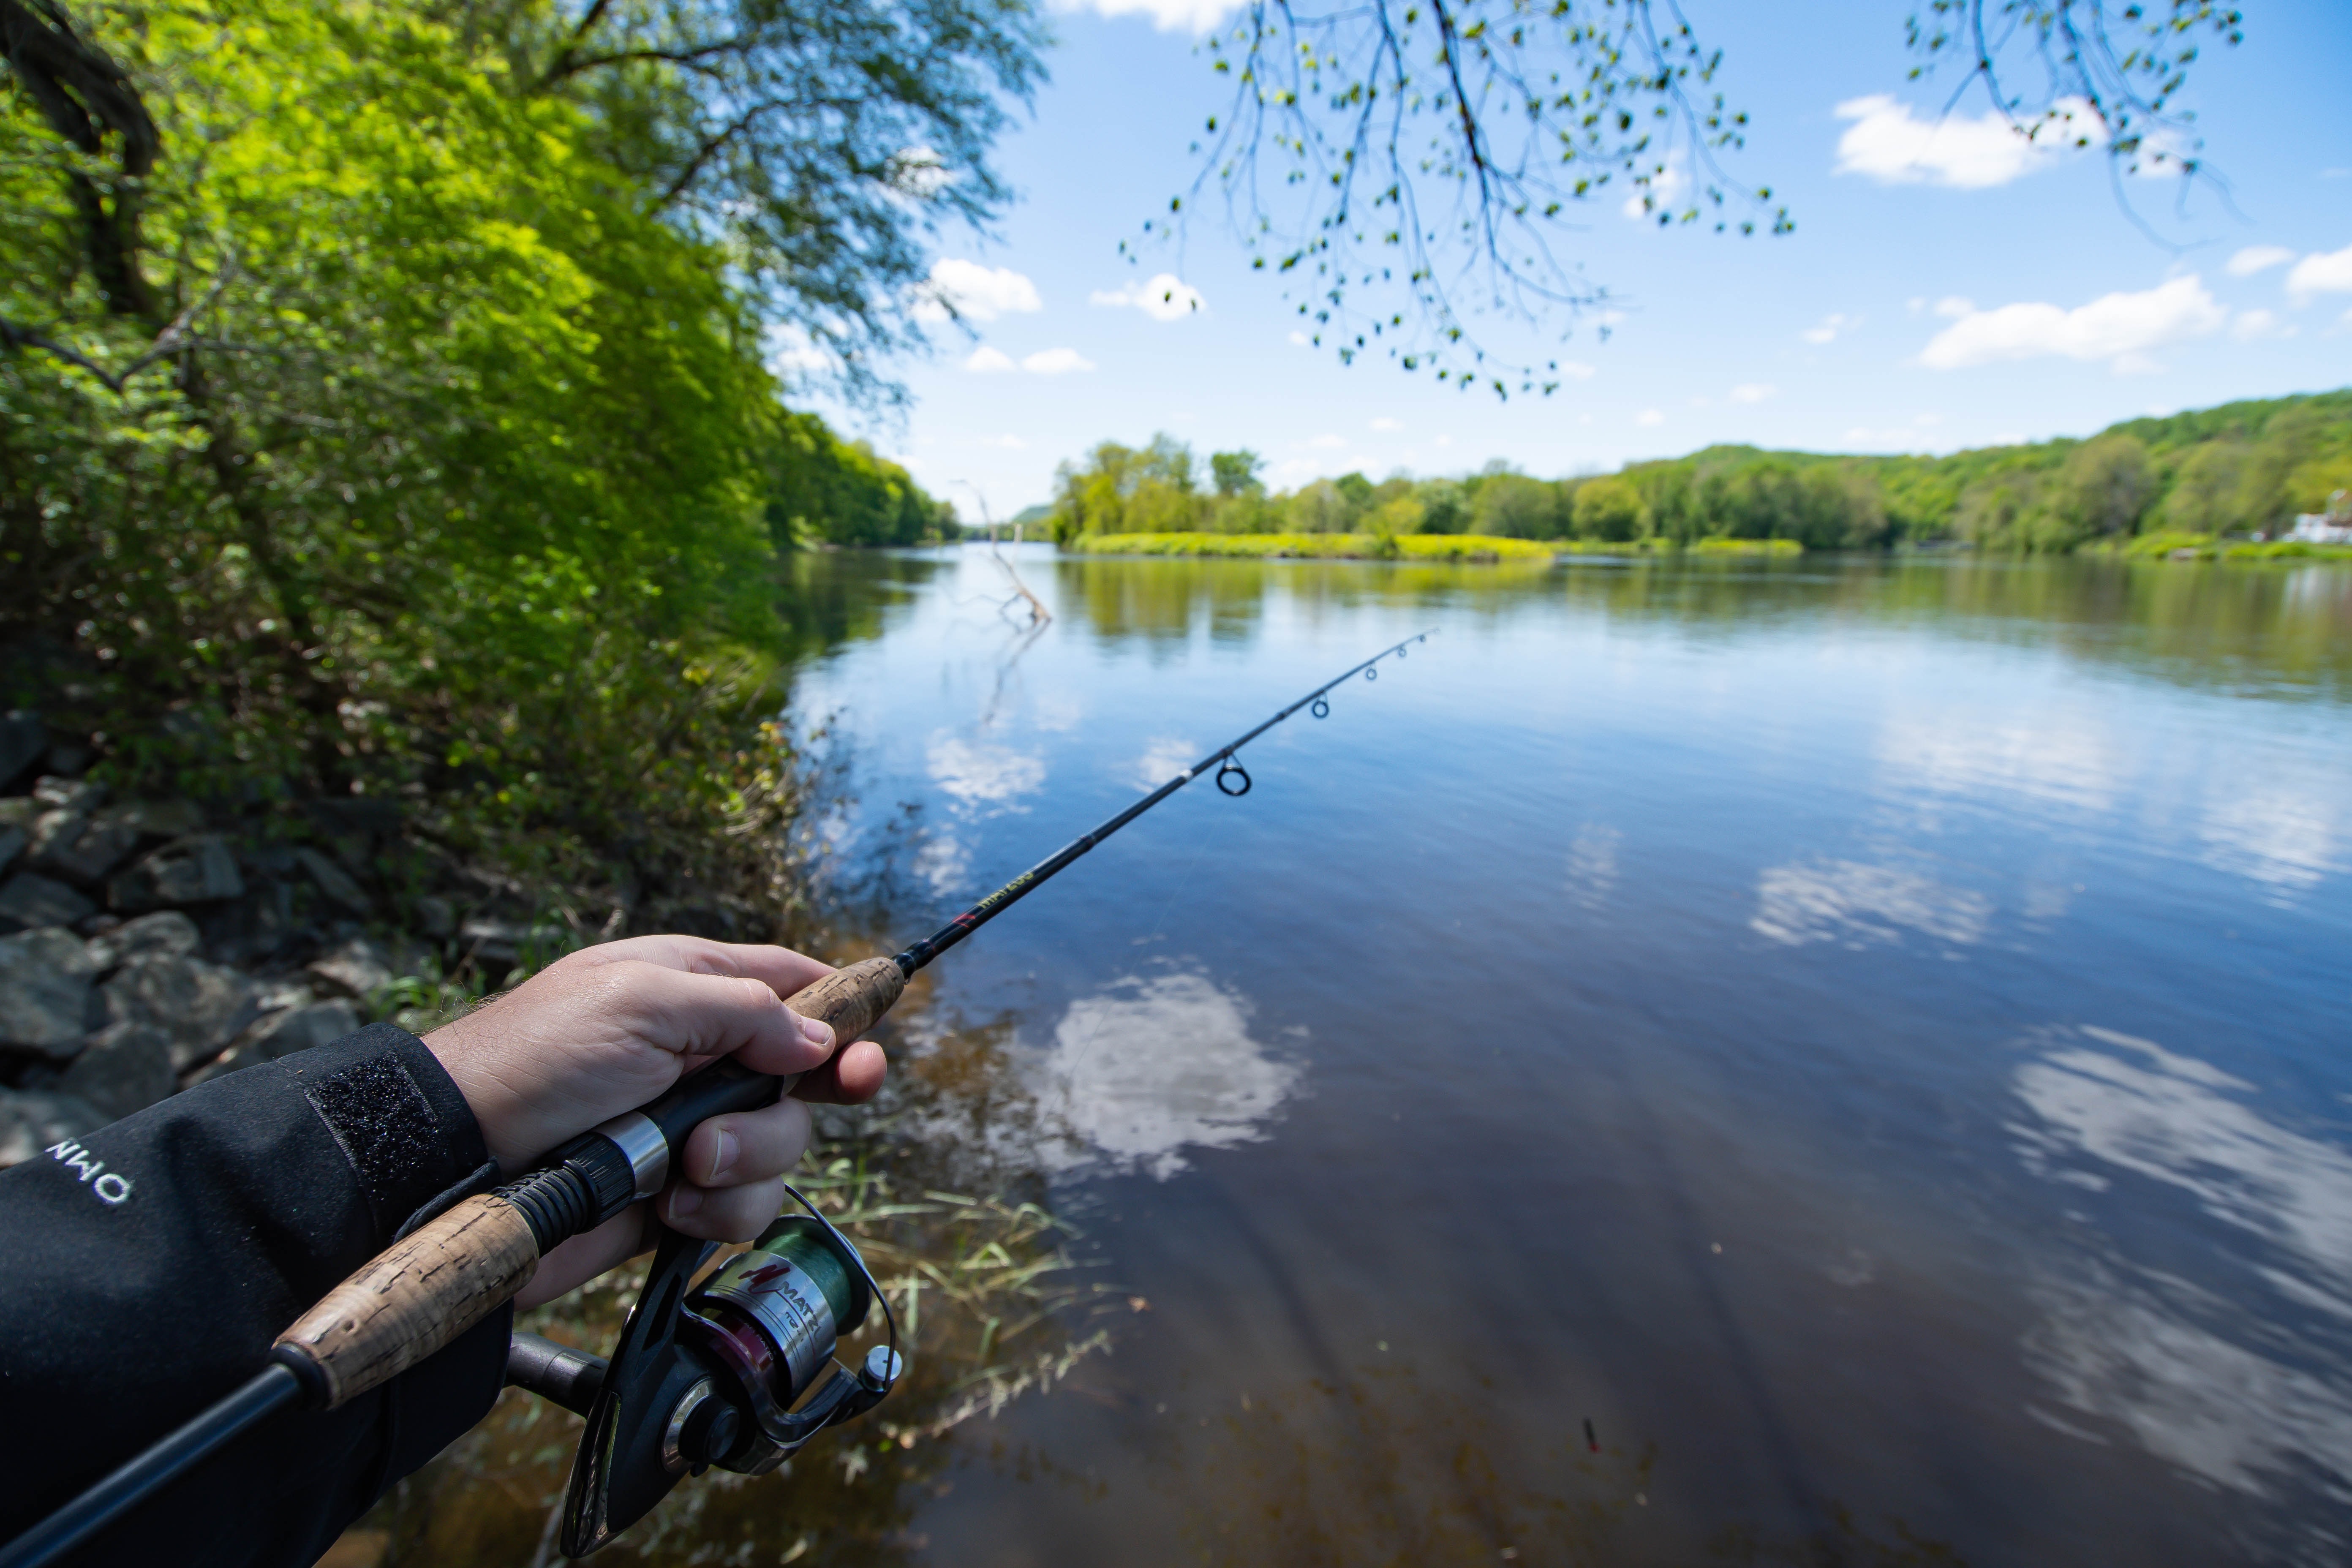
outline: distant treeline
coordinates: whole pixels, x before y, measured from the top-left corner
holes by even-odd
[[[1058,470],[1055,499],[1043,518],[1064,543],[1087,535],[1151,533],[1471,533],[1518,538],[1693,543],[1706,539],[1793,540],[1809,549],[1877,549],[1903,542],[1958,542],[1992,551],[2057,552],[2155,532],[2211,536],[2283,532],[2296,513],[2325,510],[2334,491],[2352,489],[2352,389],[2125,422],[2092,437],[1969,450],[1945,458],[1835,456],[1718,445],[1680,458],[1629,464],[1614,474],[1544,480],[1497,464],[1466,478],[1370,479],[1357,472],[1276,494],[1262,484],[1263,459],[1250,450],[1213,453],[1204,470],[1189,447],[1162,434],[1139,449],[1107,441]]]
[[[857,546],[912,545],[929,539],[954,540],[961,535],[953,506],[927,495],[901,466],[878,456],[866,441],[844,441],[817,414],[788,411],[778,416],[776,436],[768,452],[765,515],[776,547],[787,551],[815,542]]]

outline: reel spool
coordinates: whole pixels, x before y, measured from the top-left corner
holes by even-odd
[[[647,1514],[679,1480],[714,1467],[753,1477],[770,1472],[824,1430],[868,1411],[884,1398],[903,1371],[890,1305],[854,1246],[797,1193],[806,1214],[781,1216],[746,1250],[696,1284],[691,1283],[717,1247],[663,1228],[653,1266],[609,1365],[520,1334],[510,1353],[509,1379],[584,1415],[588,1421],[572,1472],[560,1541],[565,1555],[578,1559],[599,1549]],[[878,1300],[888,1325],[888,1344],[873,1348],[854,1373],[833,1361],[841,1337],[856,1331]]]

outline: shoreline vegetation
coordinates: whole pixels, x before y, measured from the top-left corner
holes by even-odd
[[[1270,533],[1241,534],[1192,531],[1080,536],[1060,546],[1066,554],[1436,562],[1549,565],[1564,554],[1618,556],[1685,553],[1685,548],[1664,541],[1609,542],[1525,539],[1477,534]],[[1803,551],[1795,540],[1722,540],[1696,541],[1685,552],[1698,556],[1794,557]]]
[[[1488,535],[1382,535],[1364,533],[1293,533],[1236,534],[1182,532],[1081,535],[1058,546],[1067,555],[1268,559],[1390,561],[1483,564],[1552,564],[1566,557],[1622,558],[1626,557],[1792,559],[1808,552],[1798,540],[1704,538],[1684,544],[1658,539],[1627,541],[1530,540]],[[2139,562],[2203,562],[2352,561],[2352,545],[2284,540],[2265,542],[2166,531],[2117,543],[2087,545],[2074,552],[2085,557]],[[1977,553],[1961,548],[1934,553]]]
[[[1188,446],[1163,433],[1138,448],[1106,440],[1057,470],[1055,500],[1019,515],[1066,548],[1100,551],[1106,539],[1202,540],[1198,544],[1121,544],[1124,552],[1458,559],[1521,559],[1522,551],[1415,542],[1445,539],[1533,542],[1554,552],[1852,551],[1964,548],[1990,554],[2105,553],[2166,560],[2352,559],[2352,548],[2283,537],[2307,515],[2352,523],[2352,388],[2124,421],[2094,437],[1978,448],[1938,457],[1777,451],[1725,444],[1677,458],[1625,463],[1617,472],[1541,479],[1496,461],[1468,476],[1417,478],[1401,471],[1377,482],[1360,471],[1271,490],[1260,455],[1246,449],[1211,453],[1204,466]],[[1213,537],[1262,542],[1227,546],[1204,542]]]

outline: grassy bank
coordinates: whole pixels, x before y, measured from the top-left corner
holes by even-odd
[[[2256,541],[2222,539],[2210,533],[2162,531],[2135,538],[2120,547],[2090,547],[2084,553],[2105,553],[2134,560],[2233,561],[2310,560],[2352,562],[2352,545],[2315,543],[2300,541]]]
[[[1618,555],[1675,552],[1669,542],[1652,540],[1619,543],[1591,541],[1541,541],[1477,534],[1261,533],[1234,534],[1197,531],[1087,535],[1064,547],[1071,553],[1258,558],[1346,559],[1500,563],[1546,563],[1563,553]],[[1792,540],[1706,540],[1687,548],[1694,554],[1794,556],[1802,547]]]

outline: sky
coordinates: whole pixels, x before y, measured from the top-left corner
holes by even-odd
[[[1164,431],[1206,454],[1243,447],[1261,454],[1276,489],[1348,472],[1465,473],[1498,459],[1541,477],[1598,472],[1723,441],[1821,451],[1928,452],[2093,432],[2122,418],[2352,384],[2352,12],[2338,0],[2253,0],[2242,47],[2207,52],[2188,93],[2218,185],[2144,177],[2117,184],[2101,154],[2029,151],[1973,93],[1946,114],[1950,81],[1908,81],[1905,0],[1816,0],[1797,8],[1685,0],[1690,21],[1726,58],[1718,84],[1754,122],[1728,171],[1786,199],[1795,232],[1751,237],[1656,227],[1624,210],[1622,188],[1575,214],[1558,243],[1612,299],[1601,312],[1480,327],[1501,355],[1564,362],[1559,391],[1503,400],[1304,343],[1294,305],[1214,216],[1164,240],[1143,229],[1197,174],[1190,141],[1225,96],[1198,47],[1202,31],[1236,15],[1226,0],[1060,0],[1047,86],[998,152],[1020,198],[990,234],[942,234],[933,277],[964,318],[935,324],[936,353],[895,366],[913,401],[897,419],[816,405],[898,460],[971,522],[1050,500],[1055,467],[1107,438],[1138,445]]]

